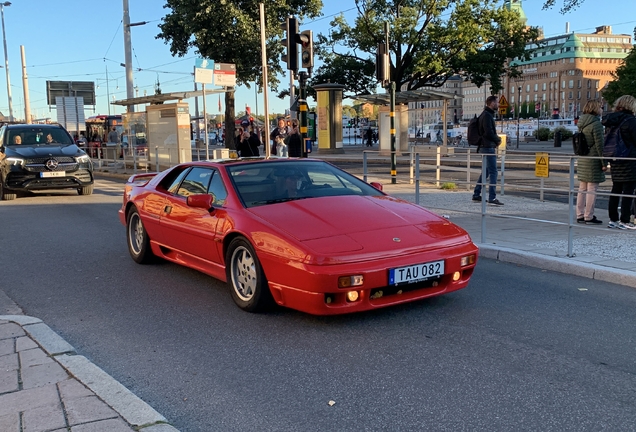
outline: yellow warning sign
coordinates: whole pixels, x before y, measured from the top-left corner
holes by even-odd
[[[508,102],[504,95],[501,95],[498,104],[500,109],[501,108],[507,108],[508,106]]]
[[[542,177],[546,178],[549,177],[549,153],[535,153],[535,177]]]

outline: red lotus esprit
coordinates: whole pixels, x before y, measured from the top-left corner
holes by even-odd
[[[465,230],[418,205],[384,194],[380,183],[370,185],[324,161],[308,159],[277,159],[251,158],[184,163],[157,174],[143,174],[131,176],[126,185],[119,216],[126,229],[129,252],[136,263],[148,263],[157,257],[189,267],[228,283],[233,300],[241,309],[252,312],[260,310],[272,303],[317,315],[341,314],[375,309],[451,292],[467,286],[477,261],[478,249]]]

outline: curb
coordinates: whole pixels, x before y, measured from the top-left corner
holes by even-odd
[[[518,264],[530,267],[543,269],[560,273],[569,274],[596,280],[632,287],[636,287],[636,273],[631,271],[604,267],[594,264],[577,261],[567,258],[546,256],[540,254],[501,247],[494,247],[487,245],[478,244],[480,257],[487,258],[509,263]]]
[[[137,430],[148,432],[180,432],[169,424],[167,420],[153,408],[96,365],[91,362],[85,357],[77,354],[74,347],[67,342],[47,325],[37,318],[23,315],[0,315],[0,319],[20,325],[29,336],[53,359],[72,376],[94,393]]]

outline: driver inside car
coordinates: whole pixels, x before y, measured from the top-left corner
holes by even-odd
[[[299,191],[302,185],[302,174],[298,171],[294,169],[285,169],[278,173],[277,179],[278,187],[278,194],[277,198],[294,198],[299,196]]]

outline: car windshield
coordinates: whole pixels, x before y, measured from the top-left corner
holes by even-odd
[[[258,162],[228,166],[228,170],[238,194],[246,207],[274,204],[288,201],[329,196],[345,196],[349,195],[366,196],[379,196],[384,194],[354,176],[347,173],[327,163],[319,161],[282,161],[278,162]]]
[[[73,144],[73,142],[69,135],[63,130],[59,128],[25,127],[18,127],[16,128],[8,128],[5,140],[5,145],[11,146],[16,145],[68,145]]]

